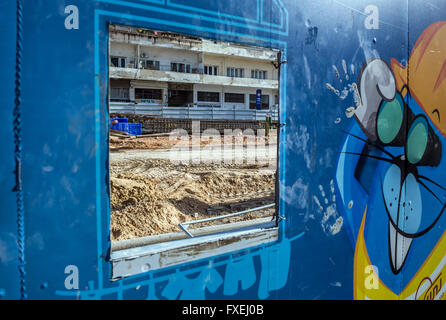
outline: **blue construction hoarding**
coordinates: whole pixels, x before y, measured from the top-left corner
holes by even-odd
[[[177,0],[36,0],[23,2],[21,57],[17,58],[16,1],[1,1],[0,59],[3,63],[0,100],[0,142],[0,298],[19,299],[23,294],[34,299],[387,299],[444,298],[444,272],[446,257],[446,172],[443,157],[446,144],[446,68],[446,4],[442,1],[396,1],[248,0],[193,1]],[[110,218],[108,127],[108,29],[110,24],[126,25],[281,50],[283,62],[280,67],[280,105],[278,181],[278,237],[276,241],[142,273],[112,281]],[[21,77],[18,93],[15,81],[18,61]],[[78,287],[69,286],[73,274],[78,276]],[[14,113],[17,103],[16,97],[20,95],[20,114]],[[21,129],[21,139],[17,139],[18,125]],[[22,203],[17,187],[21,187]]]

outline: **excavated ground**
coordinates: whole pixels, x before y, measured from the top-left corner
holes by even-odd
[[[240,211],[269,204],[274,202],[275,168],[266,163],[244,164],[187,164],[173,163],[160,152],[160,158],[146,157],[147,152],[165,151],[171,146],[168,139],[151,138],[137,139],[120,139],[111,137],[110,142],[111,217],[111,233],[112,241],[116,241],[180,231],[178,224],[182,222],[212,217],[228,213]],[[274,217],[274,208],[209,222],[191,225],[191,229],[198,227],[266,217]]]

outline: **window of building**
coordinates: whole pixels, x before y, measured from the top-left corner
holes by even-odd
[[[160,70],[160,61],[156,61],[152,60],[142,59],[141,61],[140,59],[141,66],[143,69],[156,70]]]
[[[112,66],[116,67],[125,68],[126,66],[126,58],[124,57],[113,57],[112,55],[111,60],[111,62]]]
[[[187,90],[169,89],[168,92],[168,106],[171,107],[184,107],[188,105],[193,103],[193,91],[191,90]]]
[[[267,79],[267,71],[263,70],[251,70],[251,78],[260,79]]]
[[[190,64],[178,63],[171,63],[171,71],[178,72],[187,73],[191,73],[191,66]]]
[[[232,103],[245,103],[245,94],[231,93],[225,93],[225,102]]]
[[[235,77],[244,78],[244,69],[242,68],[227,68],[227,76],[230,77]]]
[[[198,91],[197,94],[197,99],[198,101],[207,102],[220,102],[220,93],[218,92],[208,92]]]
[[[213,75],[218,75],[218,66],[211,66],[205,65],[204,68],[204,74]]]
[[[269,95],[261,95],[261,108],[262,110],[266,110],[269,109]],[[249,108],[252,109],[256,109],[256,94],[250,94],[249,97]]]
[[[139,88],[135,88],[135,99],[142,100],[162,100],[162,90],[160,89],[153,89]]]
[[[111,88],[110,93],[110,100],[116,102],[125,102],[129,101],[129,88]]]

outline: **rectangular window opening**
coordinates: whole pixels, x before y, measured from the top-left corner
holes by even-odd
[[[226,80],[220,85],[215,82],[217,78],[180,75],[172,72],[195,73],[198,69],[206,75],[218,75],[219,67],[233,61],[233,66],[246,65],[247,76],[251,70],[251,77],[266,77],[266,71],[253,69],[257,66],[269,67],[272,61],[263,57],[280,56],[280,50],[256,47],[255,51],[264,50],[264,54],[249,58],[230,54],[226,56],[204,51],[199,53],[211,64],[198,64],[192,53],[196,54],[196,37],[163,31],[158,37],[166,37],[145,47],[150,58],[156,50],[158,61],[142,59],[140,65],[143,69],[159,70],[160,77],[155,80],[151,72],[142,72],[138,80],[125,78],[126,74],[112,68],[124,67],[128,59],[119,56],[125,44],[129,46],[128,51],[132,51],[132,44],[121,40],[129,37],[110,36],[108,45],[110,61],[109,80],[109,140],[110,226],[112,281],[141,273],[249,248],[278,240],[277,193],[278,118],[279,110],[270,110],[270,97],[278,105],[280,83],[263,84],[258,89],[251,79],[239,79],[236,84]],[[130,34],[136,41],[150,43],[146,37],[156,31],[140,32],[141,28],[114,25],[109,28],[110,33]],[[225,72],[228,77],[245,78],[245,68],[228,67]],[[199,41],[212,41],[212,49],[221,45],[222,51],[231,43],[204,39]]]
[[[225,102],[232,103],[240,103],[244,104],[245,102],[245,94],[231,93],[225,93]]]
[[[232,68],[227,68],[227,76],[230,77],[244,78],[244,69],[242,68],[234,68],[230,67]]]
[[[218,66],[211,66],[205,65],[204,68],[204,74],[211,75],[218,75]]]
[[[127,58],[123,57],[111,56],[110,60],[111,66],[121,68],[125,68],[126,66],[126,62]]]
[[[200,102],[220,102],[220,93],[218,92],[206,92],[198,91],[197,94],[197,100]]]
[[[171,65],[171,69],[170,71],[176,72],[187,73],[191,73],[192,67],[191,69],[191,64],[179,63],[172,62]]]
[[[269,95],[261,95],[260,105],[260,109],[262,110],[266,110],[270,109],[269,100]],[[258,109],[257,104],[257,95],[255,94],[250,94],[249,97],[249,108],[252,109]]]
[[[140,63],[142,69],[155,70],[160,70],[160,61],[149,60],[147,59],[142,59],[141,58]]]
[[[267,73],[268,74],[266,70],[251,70],[251,78],[260,79],[268,79],[267,77]]]

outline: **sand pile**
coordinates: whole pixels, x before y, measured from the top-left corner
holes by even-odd
[[[235,212],[269,203],[274,202],[274,185],[275,175],[272,170],[261,170],[257,167],[248,166],[242,167],[214,165],[204,166],[193,166],[175,165],[168,161],[146,159],[148,160],[115,162],[111,162],[111,232],[112,240],[121,240],[152,235],[181,231],[177,224],[185,221],[206,218],[210,217],[209,208],[220,214]],[[216,223],[226,223],[250,219],[272,214],[271,211],[249,214],[235,218],[222,220]]]
[[[144,149],[167,149],[171,148],[180,142],[180,138],[174,136],[170,137],[165,135],[144,137],[145,136],[140,137],[122,138],[111,135],[109,139],[110,144],[109,144],[111,152],[112,151]],[[231,140],[226,140],[222,135],[219,142],[216,137],[208,136],[201,136],[200,142],[200,146],[206,146],[212,144],[219,144],[223,146],[225,142],[227,143],[230,141],[235,146],[250,145],[262,142],[266,145],[277,143],[277,139],[276,132],[273,132],[270,137],[242,136],[233,136]],[[188,142],[183,140],[180,145],[186,146]],[[192,138],[188,137],[190,147],[192,144]]]
[[[169,140],[169,136],[151,137],[129,138],[121,138],[110,136],[109,145],[111,151],[116,151],[130,149],[154,149],[171,148],[179,141],[175,140]]]
[[[165,233],[178,231],[177,225],[185,220],[185,217],[172,206],[167,200],[165,195],[156,188],[156,184],[153,179],[127,174],[121,174],[116,177],[111,177],[111,204],[112,216],[111,222],[112,240],[121,239],[126,239],[145,236],[155,234]],[[175,210],[175,214],[170,214]]]

